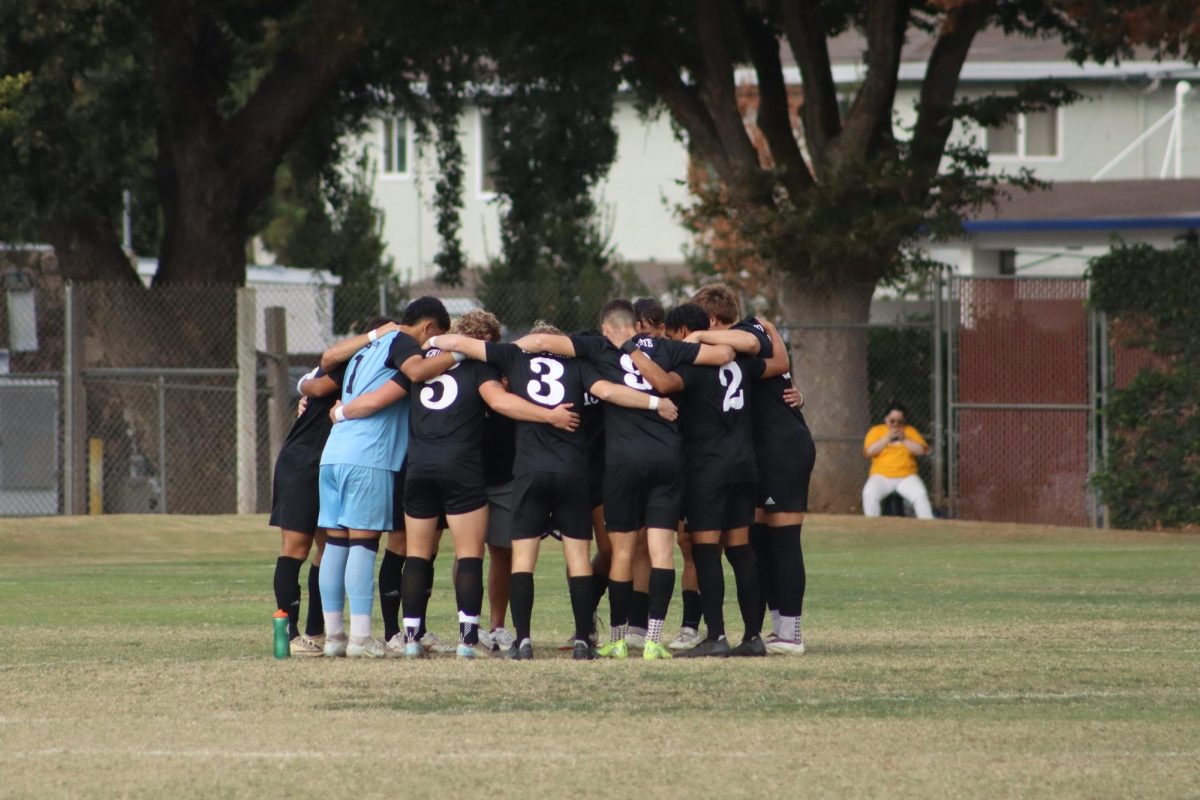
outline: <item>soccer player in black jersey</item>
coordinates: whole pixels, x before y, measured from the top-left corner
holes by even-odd
[[[682,366],[667,374],[652,363],[641,370],[656,390],[668,393],[679,392],[684,453],[689,469],[684,508],[708,634],[706,640],[678,655],[682,657],[723,657],[731,655],[767,655],[759,634],[762,618],[754,556],[750,548],[748,531],[754,515],[755,465],[750,415],[753,402],[752,383],[762,375],[767,365],[757,357],[741,354],[720,367]],[[732,649],[726,641],[723,613],[724,577],[720,561],[722,545],[735,574],[738,601],[744,624],[743,643]],[[696,304],[685,304],[672,309],[666,328],[673,339],[682,340],[694,331],[708,329],[708,314]]]
[[[776,594],[780,613],[766,644],[769,652],[791,655],[804,654],[801,620],[806,578],[801,542],[801,530],[808,499],[809,482],[816,456],[815,445],[800,409],[785,398],[785,393],[795,389],[785,360],[771,357],[787,350],[771,324],[749,316],[739,322],[740,311],[736,295],[726,286],[715,284],[702,288],[692,300],[709,312],[711,330],[691,335],[692,341],[726,344],[743,353],[758,354],[777,363],[766,371],[756,388],[761,402],[755,403],[752,418],[759,477],[757,500],[764,521],[752,525],[751,539],[756,551],[765,594]]]
[[[276,460],[273,476],[272,508],[269,524],[281,528],[281,547],[274,573],[274,590],[277,606],[288,613],[290,648],[292,656],[320,657],[323,653],[324,630],[319,587],[319,566],[325,543],[324,531],[318,528],[318,477],[321,454],[331,427],[329,412],[336,401],[344,371],[344,364],[335,368],[332,375],[325,375],[319,367],[301,378],[296,388],[302,396],[300,413],[290,430]],[[318,548],[308,575],[309,610],[303,635],[298,628],[301,591],[298,581],[301,568],[315,541]]]
[[[661,643],[661,630],[674,588],[674,536],[682,504],[681,442],[677,426],[652,412],[662,400],[642,376],[633,359],[652,358],[668,371],[682,364],[696,363],[717,365],[733,359],[730,348],[701,346],[636,335],[634,310],[626,299],[606,302],[600,313],[602,337],[534,335],[524,337],[516,343],[524,350],[587,358],[596,366],[602,379],[638,390],[648,396],[647,410],[640,410],[605,404],[606,468],[604,479],[604,520],[614,547],[609,586],[611,641],[601,648],[601,656],[627,658],[625,637],[632,586],[632,562],[638,528],[647,527],[652,566],[648,634],[643,656],[647,660],[672,657]]]
[[[567,566],[569,591],[575,623],[573,657],[578,660],[596,657],[589,643],[593,605],[592,571],[589,556],[592,523],[587,470],[588,451],[584,432],[564,431],[542,423],[517,422],[517,453],[514,464],[513,570],[511,584],[512,616],[517,638],[508,656],[519,661],[533,658],[530,632],[534,590],[533,578],[542,532],[553,526],[561,533]],[[437,345],[495,365],[508,380],[510,389],[525,400],[550,408],[582,406],[585,391],[604,401],[638,409],[648,408],[648,399],[638,391],[601,379],[593,364],[545,352],[527,353],[516,345],[477,341],[461,337],[438,337]],[[661,400],[656,411],[665,419],[675,419],[675,409],[669,400]],[[543,324],[530,333],[562,337],[560,330]]]

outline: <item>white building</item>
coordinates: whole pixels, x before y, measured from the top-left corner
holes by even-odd
[[[953,135],[960,142],[971,136],[990,151],[995,171],[1030,168],[1037,177],[1057,183],[1070,192],[1070,200],[1054,199],[1058,189],[1008,201],[967,224],[969,235],[960,242],[930,247],[932,254],[964,274],[1079,274],[1090,257],[1106,249],[1110,232],[1162,244],[1194,225],[1200,203],[1187,204],[1184,183],[1163,194],[1128,182],[1200,178],[1200,70],[1185,62],[1126,61],[1118,65],[1074,64],[1060,42],[1007,37],[996,30],[978,35],[959,86],[964,96],[1009,89],[1024,81],[1048,77],[1062,80],[1085,96],[1079,103],[1053,111],[1023,115],[1002,129],[971,130],[960,124]],[[618,154],[609,174],[597,189],[597,200],[607,217],[617,253],[626,261],[679,265],[691,240],[673,209],[689,201],[685,180],[689,158],[665,114],[648,120],[639,116],[630,97],[617,100]],[[375,200],[385,213],[384,235],[401,277],[412,282],[431,277],[438,244],[431,201],[437,166],[431,152],[419,152],[412,128],[401,118],[378,121],[364,143],[378,167]],[[487,176],[486,115],[475,107],[465,112],[460,132],[466,159],[466,188],[462,218],[462,244],[470,264],[482,265],[499,253],[499,213]],[[915,35],[903,52],[896,106],[896,133],[903,138],[915,117],[915,103],[932,41]],[[862,38],[846,35],[830,43],[835,79],[850,94],[862,79]],[[1120,219],[1095,215],[1090,207],[1108,198],[1125,209]],[[1067,187],[1067,183],[1099,181],[1090,189]],[[788,67],[788,83],[799,84],[798,69]],[[753,82],[753,70],[742,70],[738,82]],[[1142,197],[1139,204],[1121,206],[1119,198]],[[1197,91],[1187,93],[1187,81],[1196,81]]]

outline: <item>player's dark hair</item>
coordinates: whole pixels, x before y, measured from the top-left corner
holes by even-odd
[[[633,307],[636,321],[655,328],[664,324],[665,316],[665,310],[660,302],[652,298],[640,298],[633,303]]]
[[[904,416],[907,421],[909,414],[907,408],[900,402],[893,400],[887,405],[883,415],[885,419],[893,411],[900,411]]]
[[[357,333],[365,333],[375,330],[380,327],[391,322],[391,318],[384,316],[376,316],[359,320],[355,325],[355,329]]]
[[[709,314],[699,305],[692,303],[683,303],[674,307],[667,313],[665,323],[667,331],[675,331],[685,327],[690,331],[709,330]]]
[[[608,322],[621,325],[625,327],[633,327],[636,319],[633,305],[627,300],[618,298],[606,302],[602,307],[599,314],[599,320],[601,324]]]
[[[438,298],[430,296],[423,296],[410,302],[406,308],[399,324],[407,326],[413,326],[422,319],[432,319],[442,331],[448,331],[450,327],[450,320],[449,315],[444,305]]]

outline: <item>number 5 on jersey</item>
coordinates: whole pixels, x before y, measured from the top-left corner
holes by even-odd
[[[430,410],[443,410],[449,407],[458,396],[458,386],[454,379],[448,374],[443,374],[428,380],[419,395],[420,401],[424,407]]]

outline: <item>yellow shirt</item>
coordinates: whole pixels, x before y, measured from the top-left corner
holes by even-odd
[[[887,444],[871,461],[870,474],[877,474],[890,478],[903,478],[917,473],[918,469],[915,457],[902,442]],[[873,444],[887,436],[888,426],[884,424],[878,424],[869,429],[864,440],[864,451]],[[906,425],[904,429],[905,438],[928,448],[927,442],[914,427]]]

